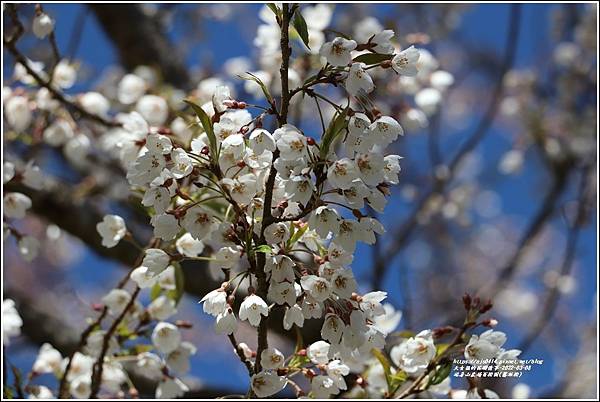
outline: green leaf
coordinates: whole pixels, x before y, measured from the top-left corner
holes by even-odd
[[[5,384],[3,389],[3,393],[4,397],[8,399],[12,399],[14,398],[14,394],[12,388],[8,385]]]
[[[172,264],[175,269],[175,281],[176,289],[167,291],[167,296],[178,304],[184,293],[184,289],[185,281],[183,271],[179,263],[176,262]]]
[[[393,55],[386,54],[370,53],[366,53],[358,56],[353,59],[354,62],[363,63],[368,65],[372,65],[380,63],[384,61],[392,59]]]
[[[310,359],[306,356],[304,356],[294,355],[288,364],[288,367],[293,368],[298,368],[310,363]]]
[[[450,375],[452,364],[449,360],[448,362],[436,367],[436,368],[432,376],[431,373],[429,379],[427,387],[433,385],[438,385],[443,381]]]
[[[329,154],[330,148],[338,136],[347,125],[346,116],[347,116],[348,108],[346,108],[340,113],[338,112],[334,118],[330,123],[329,126],[323,136],[321,145],[320,154],[320,159],[325,160]]]
[[[263,93],[270,104],[274,104],[274,100],[267,87],[262,81],[260,78],[253,74],[249,72],[246,72],[247,75],[238,75],[239,78],[244,80],[253,81],[257,83],[260,87]]]
[[[273,251],[272,248],[268,245],[260,245],[256,247],[255,246],[254,251],[257,253],[265,253],[265,254],[274,252]]]
[[[200,120],[200,122],[204,129],[207,135],[209,140],[210,156],[215,164],[218,159],[217,141],[214,133],[213,126],[211,119],[202,108],[191,100],[187,99],[183,101],[192,107],[193,110]]]
[[[384,371],[386,382],[388,386],[388,392],[391,392],[392,388],[391,378],[392,376],[391,369],[391,365],[389,361],[385,355],[381,351],[376,349],[372,349],[373,354],[378,360],[382,366]]]
[[[135,339],[137,336],[132,331],[125,323],[121,323],[117,328],[117,329],[116,333],[121,337],[127,339]]]
[[[266,3],[267,7],[273,12],[278,19],[282,18],[281,17],[281,10],[277,7],[275,3]]]
[[[400,387],[408,378],[408,377],[407,373],[401,370],[390,376],[390,385],[391,390],[389,391],[390,395],[394,395],[396,392]]]
[[[415,336],[416,334],[415,332],[407,330],[402,330],[404,331],[400,331],[394,332],[390,335],[402,338],[410,338]]]
[[[292,235],[288,241],[288,245],[291,246],[295,244],[303,235],[308,229],[308,225],[305,225],[299,229],[294,229],[296,225],[292,225],[293,231]]]
[[[162,291],[162,289],[158,282],[156,282],[152,287],[150,293],[150,297],[152,302],[153,301],[161,295]]]
[[[294,14],[293,25],[306,47],[310,50],[309,41],[309,37],[307,25],[305,20],[298,9]]]
[[[137,344],[132,348],[135,353],[136,354],[140,354],[146,352],[152,351],[154,348],[154,346],[153,345],[145,344]]]
[[[445,343],[441,343],[436,345],[436,356],[439,356],[444,353],[447,349],[449,345],[450,344]]]

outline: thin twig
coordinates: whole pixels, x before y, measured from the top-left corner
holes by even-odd
[[[576,216],[571,224],[567,240],[563,259],[560,271],[561,276],[569,275],[571,271],[575,257],[576,248],[578,241],[581,228],[587,213],[587,208],[586,201],[588,197],[588,173],[589,167],[585,167],[581,173],[581,180],[579,188],[578,205]],[[552,318],[558,304],[560,297],[560,293],[558,286],[554,286],[550,291],[545,303],[536,321],[532,326],[523,340],[517,348],[525,353],[545,328]]]
[[[67,398],[68,396],[66,393],[68,383],[67,378],[70,371],[74,355],[81,350],[87,344],[87,340],[93,331],[98,328],[108,313],[108,307],[104,306],[100,314],[82,333],[76,348],[71,353],[68,358],[67,364],[59,383],[58,398]],[[116,287],[116,289],[120,289],[124,287],[128,280],[132,270],[140,264],[145,254],[145,248],[138,256],[133,266],[119,282]]]
[[[467,155],[477,146],[489,129],[494,120],[504,93],[504,78],[515,60],[520,21],[520,4],[513,4],[511,7],[509,24],[502,66],[489,104],[479,123],[470,137],[461,147],[455,156],[448,165],[449,179],[435,178],[431,188],[420,197],[415,207],[409,216],[400,226],[391,237],[396,240],[375,260],[373,269],[372,284],[373,289],[381,288],[387,266],[402,248],[412,233],[418,226],[418,217],[428,204],[429,200],[438,193],[443,192],[457,168]]]
[[[20,35],[19,30],[9,38],[4,38],[3,42],[5,46],[13,56],[17,62],[21,64],[26,70],[28,74],[32,76],[37,83],[42,87],[46,88],[57,100],[75,111],[84,118],[94,121],[108,127],[118,127],[122,125],[119,122],[107,119],[101,116],[89,112],[76,103],[70,100],[60,91],[51,84],[51,77],[48,81],[42,78],[36,71],[31,68],[27,59],[16,47],[16,41]],[[18,17],[15,15],[12,19],[18,21]]]
[[[241,361],[245,366],[248,371],[250,377],[254,374],[254,367],[251,361],[249,361],[246,357],[244,353],[244,351],[239,344],[237,340],[233,334],[231,334],[227,336],[234,348],[234,349]]]
[[[91,392],[89,398],[93,399],[97,397],[102,381],[102,376],[104,364],[104,360],[110,344],[110,340],[120,324],[133,306],[138,295],[141,289],[139,286],[136,286],[134,292],[133,292],[129,301],[121,313],[113,322],[111,326],[104,336],[101,351],[93,367],[92,374]]]

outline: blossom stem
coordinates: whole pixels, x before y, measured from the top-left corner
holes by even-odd
[[[120,127],[122,124],[116,121],[110,120],[96,114],[90,113],[77,104],[66,98],[64,94],[53,86],[50,82],[44,79],[30,66],[28,61],[24,55],[16,48],[16,39],[11,38],[9,39],[4,38],[4,45],[13,56],[17,62],[23,66],[29,75],[31,75],[40,86],[45,88],[60,102],[74,110],[82,117],[96,122],[108,127]]]
[[[111,338],[129,311],[133,306],[141,288],[137,285],[129,301],[121,313],[113,322],[111,326],[104,336],[101,351],[93,367],[90,399],[93,399],[97,397],[101,385],[104,362],[105,357],[109,347]]]

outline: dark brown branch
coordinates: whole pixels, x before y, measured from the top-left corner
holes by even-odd
[[[4,185],[4,192],[21,192],[32,199],[32,211],[41,218],[57,225],[70,234],[78,238],[97,254],[108,259],[118,262],[121,267],[128,269],[136,265],[138,250],[126,241],[122,241],[112,248],[107,248],[101,245],[101,237],[96,230],[96,224],[102,220],[105,213],[94,203],[89,200],[83,200],[78,196],[75,187],[62,183],[57,183],[55,187],[49,190],[35,190],[12,181]],[[205,269],[201,269],[205,263],[197,261],[183,261],[181,265],[184,276],[184,289],[187,294],[200,298],[209,292],[219,287],[221,282],[213,280]],[[319,320],[308,320],[302,330],[304,339],[309,343],[318,340],[320,328]],[[279,333],[289,335],[292,341],[293,336],[282,328],[283,312],[279,310],[272,312],[273,318],[268,327]],[[138,233],[133,235],[139,243],[145,243],[147,239],[142,238]],[[259,253],[259,257],[265,254]]]
[[[74,111],[84,118],[101,124],[108,127],[116,127],[121,126],[121,123],[107,119],[101,116],[89,112],[79,105],[69,99],[59,90],[52,85],[51,82],[44,79],[35,71],[30,66],[25,56],[17,49],[15,44],[9,39],[4,38],[4,44],[5,46],[13,56],[17,62],[21,64],[26,70],[28,74],[32,76],[38,85],[47,89],[55,99]]]
[[[51,344],[64,355],[70,355],[77,350],[79,330],[66,321],[63,315],[56,311],[55,304],[46,302],[38,296],[29,295],[19,290],[5,287],[4,295],[15,301],[20,315],[23,320],[22,333],[34,344],[41,345],[46,342]],[[205,398],[210,399],[230,395],[240,394],[240,390],[221,389],[202,386],[191,390],[184,395],[183,399],[192,399]],[[130,370],[128,374],[141,397],[154,397],[156,383]]]
[[[132,70],[141,65],[146,65],[154,67],[159,71],[163,79],[179,88],[186,89],[190,88],[190,78],[183,59],[176,50],[176,45],[170,42],[158,19],[144,12],[140,4],[109,4],[91,3],[87,6],[93,11],[98,21],[107,35],[112,41],[116,48],[121,62],[127,70]]]
[[[252,362],[247,359],[244,353],[244,351],[240,346],[237,340],[234,335],[235,334],[229,334],[228,337],[236,353],[240,359],[247,369],[250,377],[254,374],[254,368]]]
[[[141,289],[140,287],[136,286],[134,291],[131,296],[129,301],[120,314],[114,321],[104,336],[101,351],[93,367],[91,388],[90,399],[94,399],[97,397],[102,381],[102,376],[104,364],[104,359],[108,350],[112,336],[116,331],[119,325],[133,306],[138,295]]]
[[[500,270],[497,281],[494,282],[494,289],[492,292],[492,298],[504,289],[514,274],[521,260],[531,243],[538,235],[544,227],[548,219],[550,219],[555,211],[558,202],[567,185],[568,170],[565,170],[557,176],[553,178],[553,185],[544,198],[539,208],[522,235],[513,254],[506,264]]]
[[[278,122],[280,127],[287,123],[287,114],[289,105],[290,97],[288,85],[288,78],[289,60],[291,52],[289,45],[289,25],[291,16],[289,4],[283,3],[281,7],[282,11],[280,25],[282,62],[280,70],[282,91],[281,108],[278,114]],[[276,173],[273,164],[278,156],[277,150],[273,155],[271,169],[265,187],[265,197],[259,244],[266,244],[264,233],[265,228],[272,222],[271,206]],[[261,355],[264,350],[268,348],[268,316],[262,318],[258,327],[256,359],[254,369],[255,373],[261,372]],[[257,294],[264,300],[266,300],[268,288],[268,284],[265,269],[265,255],[259,252],[255,272],[258,284]]]

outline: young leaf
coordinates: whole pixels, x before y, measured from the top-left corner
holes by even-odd
[[[308,30],[306,22],[298,9],[294,14],[293,25],[306,47],[310,50],[309,41],[309,37]]]
[[[267,7],[275,14],[276,18],[281,18],[281,11],[277,6],[275,3],[266,3]]]
[[[388,391],[391,392],[392,390],[392,382],[391,365],[387,358],[381,351],[376,349],[372,349],[372,352],[382,366],[384,371],[386,382],[388,386]]]
[[[269,91],[267,87],[262,81],[260,78],[253,74],[249,72],[246,72],[247,75],[238,75],[239,78],[245,80],[253,81],[257,83],[260,87],[268,102],[272,105],[274,104],[274,100]]]
[[[410,338],[415,336],[416,334],[415,332],[407,330],[402,330],[404,331],[398,331],[394,332],[391,334],[389,334],[396,337],[405,338]]]
[[[152,302],[153,301],[162,294],[162,289],[158,282],[156,282],[152,287],[150,293],[150,297]]]
[[[257,253],[271,253],[273,252],[272,248],[268,245],[262,245],[255,247],[254,250]]]
[[[353,59],[353,63],[354,62],[364,63],[368,65],[372,65],[380,63],[384,61],[389,60],[394,56],[392,55],[386,54],[370,53],[366,53],[358,56]]]
[[[436,356],[440,356],[441,354],[445,352],[449,345],[450,344],[445,343],[441,343],[436,345]]]
[[[291,246],[297,242],[307,230],[308,229],[308,225],[304,225],[304,226],[296,230],[294,230],[288,242],[288,245]]]
[[[394,395],[396,392],[400,387],[408,378],[408,377],[407,373],[401,370],[390,376],[390,385],[391,385],[389,393],[390,395]]]
[[[346,118],[348,110],[346,107],[341,113],[337,113],[336,117],[332,120],[329,126],[323,136],[321,145],[320,156],[323,160],[327,158],[331,146],[335,140],[345,127],[347,123]]]
[[[154,349],[154,347],[153,345],[143,344],[136,344],[132,348],[136,355],[141,353],[148,352]]]
[[[304,356],[294,355],[288,364],[288,367],[293,368],[298,368],[310,363],[310,359],[306,356]]]
[[[448,377],[451,371],[452,363],[449,361],[437,367],[434,372],[432,376],[430,373],[430,379],[427,386],[428,387],[432,385],[438,385]]]
[[[184,100],[184,102],[192,107],[192,108],[200,120],[200,122],[204,129],[208,137],[209,141],[210,155],[214,162],[218,159],[217,151],[217,142],[216,137],[213,130],[213,125],[211,119],[201,107],[192,101],[188,99]]]

